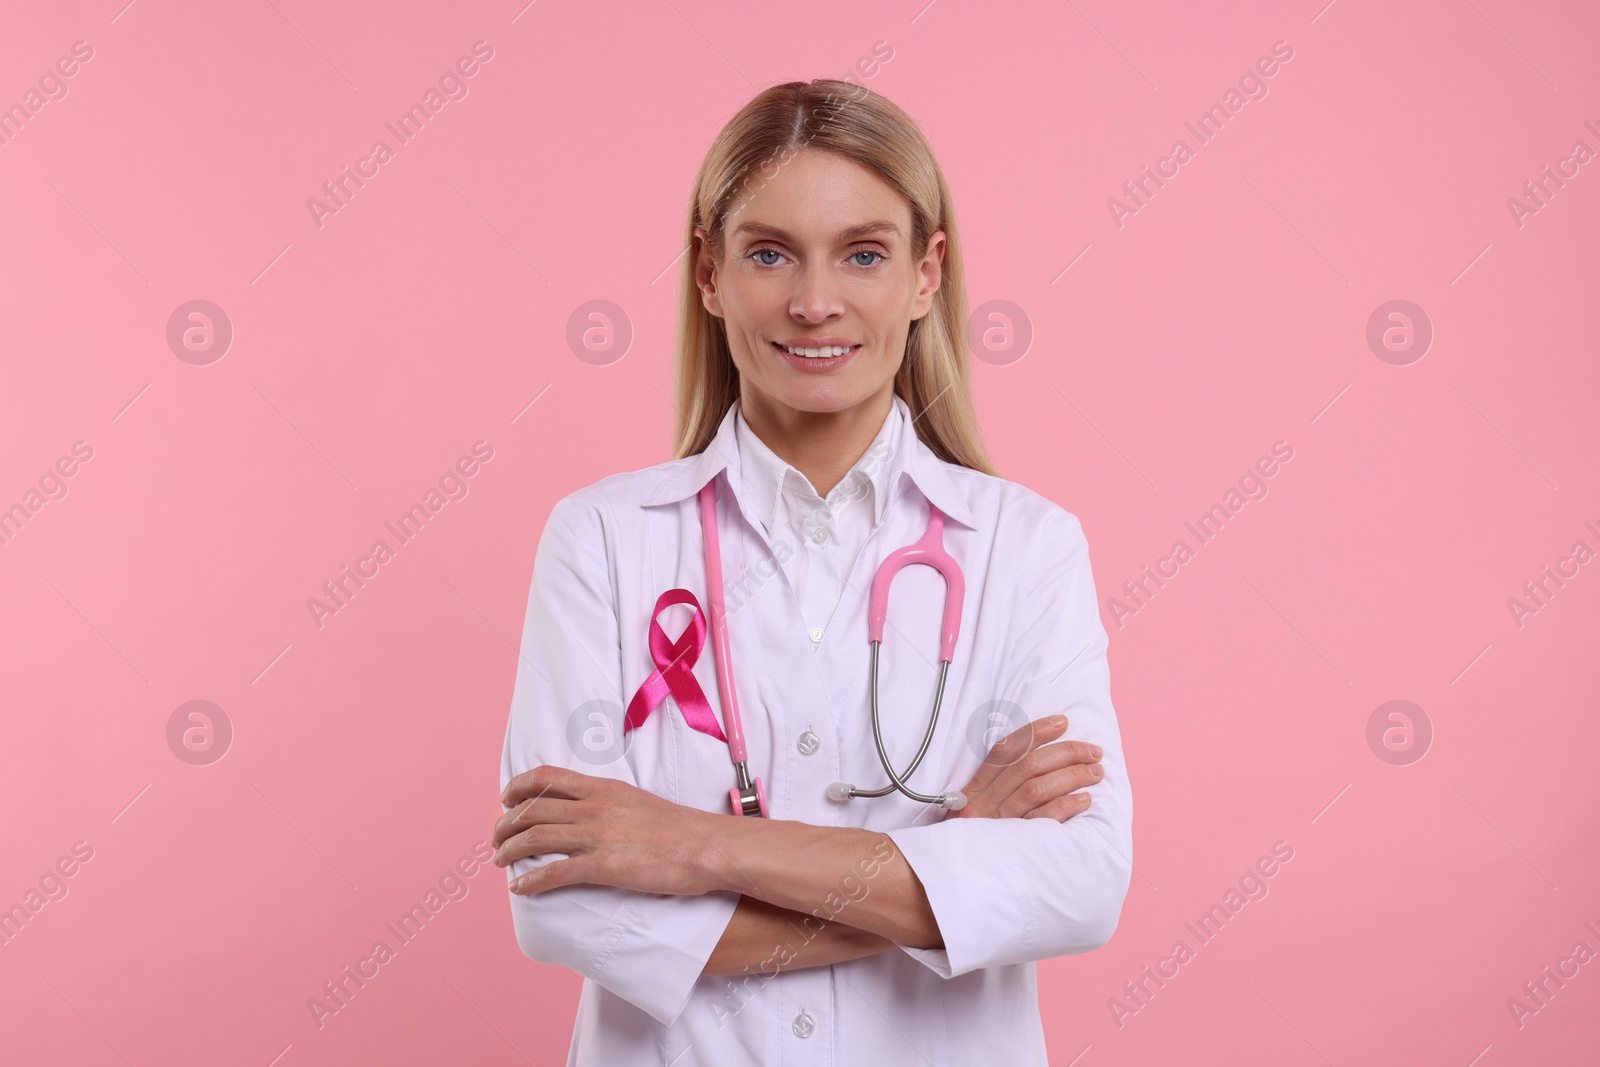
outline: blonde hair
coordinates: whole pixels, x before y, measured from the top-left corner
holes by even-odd
[[[944,461],[998,476],[984,446],[973,403],[970,381],[963,263],[950,192],[926,139],[911,118],[892,102],[862,86],[828,78],[769,87],[745,105],[718,134],[699,170],[691,196],[684,243],[693,250],[696,226],[708,232],[711,252],[720,262],[724,249],[724,221],[748,190],[758,189],[802,148],[830,151],[862,165],[899,192],[911,208],[913,257],[925,255],[931,234],[942,229],[946,235],[941,284],[928,313],[910,324],[905,355],[893,388],[909,405],[918,437]],[[675,373],[677,404],[674,453],[677,459],[705,450],[739,393],[738,373],[730,355],[724,323],[705,309],[694,275],[696,254],[686,255],[681,273]]]

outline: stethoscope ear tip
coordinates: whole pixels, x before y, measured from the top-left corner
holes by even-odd
[[[963,809],[967,804],[967,796],[962,790],[955,790],[943,795],[943,805],[947,810],[956,811]]]
[[[827,787],[826,793],[829,800],[842,803],[851,799],[855,787],[843,782],[836,781]]]

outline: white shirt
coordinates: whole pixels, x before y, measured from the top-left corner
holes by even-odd
[[[1116,928],[1132,867],[1131,800],[1086,541],[1075,516],[1023,486],[944,462],[916,437],[906,402],[895,397],[900,421],[876,523],[850,569],[842,598],[821,643],[812,643],[743,468],[733,405],[703,453],[603,479],[556,502],[537,549],[503,756],[501,784],[541,763],[624,780],[681,804],[726,814],[733,771],[725,744],[690,727],[670,697],[626,736],[620,728],[626,703],[654,668],[647,644],[651,612],[663,590],[687,587],[705,604],[705,571],[697,491],[716,478],[729,638],[753,774],[763,779],[772,818],[883,831],[905,857],[927,893],[945,948],[905,947],[826,967],[778,968],[774,977],[700,977],[740,898],[734,891],[672,897],[583,884],[510,899],[516,936],[526,956],[584,974],[568,1067],[779,1064],[878,1067],[886,1063],[1047,1065],[1033,961],[1097,949]],[[1025,721],[1063,712],[1072,720],[1065,736],[1103,747],[1104,778],[1090,787],[1092,807],[1070,819],[951,819],[898,793],[836,804],[825,793],[836,779],[872,788],[887,782],[872,735],[867,689],[866,590],[885,555],[923,536],[930,501],[946,513],[945,543],[966,576],[962,623],[935,737],[909,784],[925,794],[966,785],[991,743]],[[884,745],[900,770],[916,755],[931,710],[945,582],[928,567],[904,569],[893,584],[879,668]],[[692,671],[722,721],[710,641]],[[674,638],[690,617],[686,605],[663,611],[661,625]],[[554,852],[510,864],[508,879],[565,857]]]
[[[823,639],[830,618],[841,599],[852,564],[886,504],[889,462],[893,458],[902,418],[900,407],[893,405],[874,441],[824,501],[803,473],[776,455],[752,430],[739,410],[735,420],[737,444],[753,510],[777,551],[779,560],[798,599],[808,634],[815,645]]]

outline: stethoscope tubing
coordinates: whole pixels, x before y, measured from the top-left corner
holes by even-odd
[[[919,542],[893,552],[875,574],[869,599],[870,695],[872,726],[877,752],[891,783],[872,791],[836,781],[827,791],[830,798],[841,802],[858,797],[879,798],[895,790],[918,802],[959,810],[968,800],[960,789],[930,796],[914,791],[905,783],[926,755],[936,728],[959,626],[965,582],[958,566],[943,547],[943,513],[931,504],[928,527]],[[946,581],[946,601],[941,630],[940,673],[928,727],[916,757],[903,774],[895,773],[882,736],[878,694],[878,675],[883,626],[886,622],[889,586],[900,569],[918,562],[939,571]],[[763,782],[750,774],[742,718],[732,673],[730,643],[727,631],[714,477],[699,492],[708,586],[708,611],[718,689],[723,710],[724,729],[736,775],[736,786],[729,792],[734,814],[768,817]]]

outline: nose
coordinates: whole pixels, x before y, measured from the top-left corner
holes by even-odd
[[[843,315],[844,309],[838,280],[829,269],[808,265],[799,272],[794,293],[791,298],[791,315],[798,321],[815,324]]]

